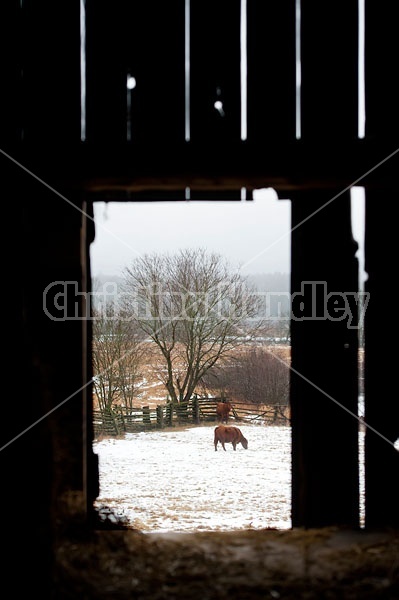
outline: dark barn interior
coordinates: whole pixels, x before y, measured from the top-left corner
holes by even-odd
[[[41,598],[336,598],[399,598],[399,454],[393,445],[399,436],[399,411],[394,372],[398,326],[391,301],[394,295],[397,224],[393,211],[399,195],[399,36],[399,6],[396,2],[364,0],[365,136],[358,135],[359,13],[358,0],[339,0],[335,3],[255,0],[166,0],[105,2],[101,0],[9,0],[1,3],[1,80],[0,149],[5,266],[7,344],[3,349],[6,390],[2,403],[1,446],[2,583],[9,597],[39,594]],[[84,292],[90,292],[90,245],[96,235],[91,210],[95,201],[132,202],[241,199],[242,187],[251,201],[253,189],[272,187],[292,204],[291,293],[301,292],[303,281],[325,281],[329,292],[358,292],[358,266],[350,219],[350,187],[356,185],[366,188],[365,258],[369,302],[365,315],[365,529],[359,529],[358,419],[358,330],[344,320],[291,320],[292,365],[290,398],[292,421],[292,530],[196,535],[177,539],[121,530],[100,530],[92,504],[98,492],[98,465],[92,449],[91,388],[91,327]],[[243,5],[246,9],[246,128],[243,132],[240,59]],[[64,300],[55,298],[53,282],[69,282]],[[300,118],[298,108],[296,68],[301,57]],[[127,97],[128,74],[138,83]],[[294,561],[315,561],[313,572]]]

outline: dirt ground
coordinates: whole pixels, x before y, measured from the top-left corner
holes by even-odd
[[[278,598],[291,600],[350,599],[380,599],[399,600],[399,531],[387,530],[383,531],[345,530],[332,528],[316,530],[266,530],[256,531],[147,534],[133,530],[98,530],[59,542],[56,553],[56,568],[57,576],[55,597],[60,600],[128,599],[157,600],[241,600]]]

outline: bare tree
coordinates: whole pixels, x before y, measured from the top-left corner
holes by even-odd
[[[131,408],[138,389],[137,384],[141,377],[140,366],[143,351],[141,335],[131,320],[119,312],[119,308],[110,302],[108,305],[99,310],[98,308],[93,310],[93,369],[94,375],[93,380],[94,390],[97,396],[100,410],[108,412],[113,405],[120,405]]]
[[[233,349],[250,341],[260,326],[258,298],[254,290],[239,273],[232,273],[227,264],[219,254],[209,254],[203,249],[180,250],[176,255],[159,254],[145,255],[135,260],[125,271],[124,297],[128,302],[129,310],[144,333],[153,343],[161,360],[159,375],[171,400],[177,403],[190,399],[202,377],[216,364],[229,356]]]

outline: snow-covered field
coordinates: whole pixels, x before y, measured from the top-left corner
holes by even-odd
[[[94,443],[94,451],[99,455],[100,475],[100,495],[96,502],[96,508],[107,507],[131,526],[146,532],[225,530],[275,528],[288,530],[291,526],[291,428],[254,425],[240,425],[241,431],[248,440],[247,451],[239,444],[235,453],[231,444],[226,444],[226,453],[219,445],[216,453],[213,442],[214,425],[182,429],[161,430],[126,435],[124,439],[106,439]]]

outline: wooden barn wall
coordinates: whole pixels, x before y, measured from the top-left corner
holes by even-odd
[[[357,264],[350,228],[349,193],[338,182],[360,182],[367,187],[366,267],[371,298],[366,317],[366,418],[387,440],[366,431],[366,524],[389,526],[398,524],[397,455],[392,443],[398,435],[398,410],[391,373],[395,354],[396,315],[381,346],[381,315],[386,317],[396,253],[396,221],[390,212],[398,192],[398,85],[398,8],[395,2],[366,0],[366,138],[356,144],[357,120],[357,2],[353,0],[333,3],[302,2],[301,32],[302,84],[302,139],[296,142],[294,110],[295,2],[248,1],[248,140],[241,140],[239,1],[191,1],[190,142],[185,142],[184,1],[176,0],[171,11],[167,2],[115,2],[87,0],[87,101],[86,142],[81,142],[80,33],[80,2],[15,0],[0,3],[0,54],[2,83],[0,125],[3,218],[11,240],[3,240],[6,274],[3,293],[10,296],[4,322],[10,324],[4,368],[7,389],[0,429],[3,449],[0,458],[6,493],[1,495],[7,573],[10,581],[19,581],[21,563],[28,567],[22,586],[26,595],[36,588],[45,596],[51,570],[52,546],[58,528],[87,522],[98,479],[98,467],[91,449],[90,350],[90,325],[79,320],[55,322],[43,313],[43,291],[52,281],[78,281],[82,291],[90,290],[89,246],[94,234],[89,202],[103,197],[96,187],[98,174],[116,178],[118,199],[129,200],[131,189],[140,176],[139,193],[152,197],[167,183],[168,196],[184,201],[185,186],[193,181],[198,185],[193,197],[209,197],[208,183],[221,197],[240,199],[241,185],[274,185],[282,198],[292,198],[292,292],[300,292],[303,280],[324,280],[331,291],[357,290]],[[294,525],[358,524],[357,422],[332,399],[353,413],[357,403],[356,334],[343,322],[292,321],[293,517]],[[127,145],[127,71],[138,79],[132,94],[132,141]],[[17,400],[23,427],[12,420]],[[213,104],[220,96],[226,115],[222,117]],[[379,367],[382,354],[386,359],[386,378]],[[360,178],[367,170],[375,169],[364,181]],[[228,175],[219,183],[221,170]],[[89,199],[81,191],[91,189]]]

